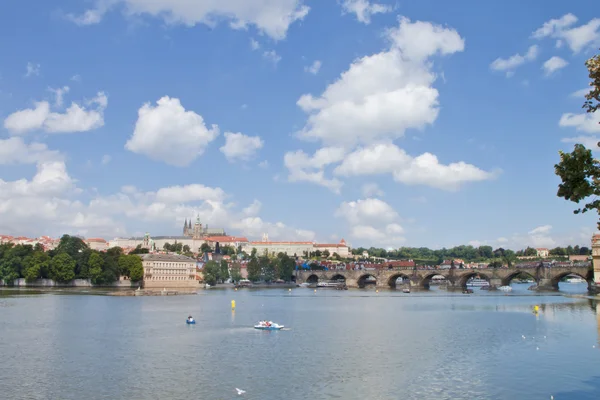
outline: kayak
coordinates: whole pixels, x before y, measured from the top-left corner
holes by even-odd
[[[273,324],[271,326],[261,325],[255,325],[254,328],[260,330],[280,330],[284,328],[284,326],[283,325]]]
[[[196,323],[195,320],[189,321],[191,320],[186,320],[186,323],[189,324],[195,324]]]

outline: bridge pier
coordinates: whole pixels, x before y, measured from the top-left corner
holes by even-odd
[[[540,278],[538,283],[535,289],[535,291],[558,291],[559,289],[558,282],[553,282],[553,280],[548,278]]]

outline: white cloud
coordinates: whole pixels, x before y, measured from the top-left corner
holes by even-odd
[[[264,161],[261,161],[258,165],[260,168],[265,169],[269,167],[269,162],[266,160],[262,160]]]
[[[557,39],[556,46],[559,49],[565,41],[569,47],[575,54],[587,48],[597,46],[600,42],[600,18],[594,18],[587,23],[576,27],[572,27],[579,20],[573,14],[569,13],[558,19],[553,19],[545,23],[531,35],[533,38],[538,39],[549,37]]]
[[[112,159],[113,158],[109,155],[103,155],[102,159],[101,160],[101,164],[105,165],[109,163]]]
[[[305,72],[312,73],[310,74],[316,75],[319,71],[321,67],[322,63],[320,62],[322,61],[316,60],[309,66],[307,66],[304,68]]]
[[[560,141],[564,143],[582,144],[587,148],[592,150],[596,152],[600,151],[599,142],[600,144],[600,136],[579,136],[575,137],[564,138]]]
[[[493,179],[499,172],[488,172],[461,161],[445,165],[440,163],[436,156],[430,153],[425,153],[415,157],[410,156],[406,152],[395,145],[382,143],[359,149],[345,157],[342,163],[334,169],[334,174],[344,176],[353,176],[391,173],[395,181],[411,185],[420,184],[446,190],[458,190],[464,183]]]
[[[14,134],[22,134],[31,131],[38,130],[42,130],[48,133],[63,133],[84,132],[96,129],[104,125],[104,111],[107,106],[108,101],[106,95],[102,92],[98,92],[96,97],[86,102],[88,106],[95,105],[95,108],[88,108],[74,102],[66,109],[64,113],[50,112],[50,105],[47,101],[43,101],[35,103],[35,108],[26,109],[17,111],[9,115],[4,121],[4,127]],[[62,93],[60,98],[62,103]]]
[[[35,142],[27,144],[24,141],[21,137],[12,137],[7,139],[0,139],[0,165],[27,164],[34,164],[39,162],[56,161],[62,161],[63,159],[62,155],[57,151],[49,150],[45,144]]]
[[[544,62],[544,63],[542,67],[547,77],[548,76],[552,74],[556,71],[561,69],[567,66],[568,62],[560,57],[556,56],[551,57],[551,58]]]
[[[225,193],[222,189],[209,187],[199,184],[190,184],[183,186],[172,186],[159,189],[156,193],[156,201],[167,204],[178,203],[187,203],[202,200],[208,200],[218,202],[224,201]]]
[[[316,151],[312,158],[302,151],[288,152],[283,159],[290,172],[289,181],[307,181],[330,188],[338,194],[343,183],[335,178],[330,179],[325,176],[325,166],[342,162],[333,169],[336,176],[348,176],[391,173],[396,181],[408,184],[422,184],[449,190],[456,190],[465,182],[486,180],[495,177],[498,172],[487,172],[464,162],[457,162],[446,165],[440,164],[436,156],[428,153],[415,157],[410,156],[393,144],[392,140],[403,136],[407,129],[421,129],[435,121],[439,112],[438,91],[432,86],[436,78],[432,71],[431,57],[464,51],[464,41],[456,31],[426,22],[419,21],[413,22],[406,18],[400,18],[398,27],[387,30],[386,37],[390,44],[388,49],[377,54],[363,57],[353,62],[337,81],[331,83],[318,98],[306,93],[296,103],[309,115],[306,124],[297,134],[299,138],[310,141],[320,141],[324,147]],[[327,158],[327,163],[316,162],[317,156],[330,151],[335,148],[336,157]]]
[[[215,26],[220,21],[229,21],[230,28],[237,29],[245,29],[249,26],[253,26],[259,31],[276,40],[280,40],[286,37],[289,26],[295,22],[303,19],[309,13],[309,7],[303,4],[304,0],[256,0],[250,1],[230,0],[208,1],[173,0],[96,0],[96,6],[80,15],[67,14],[67,18],[80,25],[90,25],[99,23],[106,12],[118,5],[124,5],[123,9],[127,15],[147,15],[162,19],[168,24],[174,25],[179,24],[191,27],[200,24]]]
[[[369,0],[342,0],[342,7],[343,13],[351,13],[355,14],[358,21],[365,24],[369,24],[373,15],[381,13],[387,13],[392,11],[392,7],[388,5],[370,2]]]
[[[259,136],[249,136],[239,133],[226,132],[224,135],[225,137],[225,145],[220,148],[220,151],[224,154],[228,161],[233,162],[238,160],[247,161],[253,159],[256,155],[259,149],[263,148],[264,142]]]
[[[334,192],[339,193],[343,183],[337,179],[326,179],[324,169],[329,165],[341,161],[344,156],[344,149],[336,147],[327,147],[317,150],[312,157],[300,150],[293,152],[289,152],[284,155],[284,164],[287,168],[289,173],[288,178],[289,182],[295,182],[302,181],[311,182],[328,188]]]
[[[390,43],[389,49],[380,53],[363,57],[353,62],[347,71],[343,72],[338,80],[328,86],[318,98],[306,93],[296,103],[309,115],[306,124],[297,134],[300,138],[308,140],[321,140],[327,145],[352,145],[356,143],[369,142],[384,138],[397,138],[403,136],[406,129],[413,128],[421,129],[434,122],[438,114],[438,92],[432,85],[436,76],[431,72],[432,62],[428,59],[437,54],[450,54],[464,50],[464,41],[456,31],[426,22],[417,21],[413,23],[408,18],[401,18],[398,27],[387,31],[386,36]]]
[[[564,127],[574,127],[577,131],[581,131],[589,134],[600,133],[600,113],[582,113],[580,114],[566,113],[561,116],[559,122],[559,126]]]
[[[219,129],[217,125],[213,125],[208,130],[202,116],[192,111],[186,111],[179,99],[166,96],[158,100],[156,107],[147,102],[138,110],[138,119],[132,137],[127,141],[125,148],[135,153],[142,154],[156,161],[162,161],[168,164],[180,167],[187,166],[204,152],[205,148],[219,135]]]
[[[80,75],[77,74],[71,77],[71,79],[72,81],[80,83],[82,79]]]
[[[526,62],[535,60],[539,53],[539,47],[536,45],[531,45],[525,55],[515,54],[506,59],[498,58],[491,63],[490,66],[491,69],[497,71],[506,71],[507,77],[511,77],[515,69]]]
[[[529,235],[540,235],[549,233],[552,229],[552,226],[550,225],[542,225],[544,226],[539,226],[533,229],[528,232]]]
[[[362,186],[362,193],[364,197],[368,198],[374,196],[378,196],[380,197],[384,195],[384,193],[379,187],[376,183],[367,183]]]
[[[255,200],[254,199],[253,203],[248,206],[242,210],[243,214],[247,216],[254,216],[258,215],[261,209],[262,205],[261,201]]]
[[[361,241],[365,245],[372,245],[378,247],[392,245],[397,246],[404,242],[405,238],[401,236],[404,232],[402,226],[398,223],[399,215],[390,205],[383,201],[375,198],[366,198],[366,199],[348,202],[343,202],[335,212],[335,216],[345,219],[349,225],[350,229],[350,236],[354,239]]]
[[[38,162],[37,172],[31,180],[21,179],[14,181],[0,180],[0,232],[9,234],[31,236],[48,235],[59,236],[65,233],[107,237],[128,236],[133,232],[148,231],[150,227],[154,227],[153,235],[178,233],[184,219],[198,214],[204,223],[214,227],[223,227],[231,234],[248,235],[250,239],[258,239],[264,232],[274,239],[299,240],[314,240],[315,232],[291,227],[281,222],[266,222],[257,215],[260,211],[260,202],[256,200],[245,208],[237,209],[233,203],[225,203],[226,194],[222,189],[196,184],[160,188],[155,192],[142,192],[132,186],[124,186],[119,192],[105,196],[97,195],[87,203],[76,199],[83,192],[76,188],[62,161]]]
[[[270,50],[268,51],[264,51],[263,53],[263,57],[267,60],[271,62],[276,65],[281,60],[281,56],[278,55],[275,50]]]
[[[47,89],[50,91],[54,93],[55,95],[55,106],[58,107],[62,107],[63,103],[63,98],[65,94],[69,92],[70,88],[67,86],[63,86],[65,87],[55,89],[51,88]]]
[[[254,39],[252,37],[250,40],[250,45],[252,50],[258,50],[260,47],[260,43]]]
[[[41,66],[38,62],[38,64],[31,63],[33,62],[28,62],[26,66],[26,70],[25,77],[35,76],[39,76],[40,72]]]
[[[585,100],[585,96],[590,92],[591,88],[585,88],[576,91],[570,94],[570,97],[577,98],[581,100]]]

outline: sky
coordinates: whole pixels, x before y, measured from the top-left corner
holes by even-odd
[[[591,146],[600,140],[600,114],[587,114],[581,109],[589,82],[584,62],[600,48],[600,8],[594,16],[588,3],[553,0],[486,2],[331,0],[18,0],[1,2],[0,8],[0,116],[0,234],[29,236],[73,234],[110,239],[124,235],[180,235],[185,219],[200,217],[201,223],[258,241],[266,232],[271,240],[304,240],[328,243],[345,239],[350,245],[392,248],[403,246],[448,247],[464,244],[511,248],[589,245],[598,216],[572,214],[575,205],[555,196],[559,182],[553,171],[561,150],[570,151],[576,142]]]

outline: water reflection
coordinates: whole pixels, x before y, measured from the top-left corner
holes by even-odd
[[[139,399],[187,399],[192,396],[205,399],[237,398],[235,387],[247,390],[244,399],[328,399],[387,399],[400,397],[410,399],[548,399],[552,393],[556,398],[585,399],[597,394],[598,377],[594,375],[600,360],[600,352],[592,348],[600,343],[600,314],[595,301],[551,295],[478,294],[467,296],[440,291],[406,295],[398,292],[299,290],[203,291],[199,296],[149,297],[62,296],[48,295],[3,297],[0,312],[0,352],[4,357],[0,367],[0,392],[12,399],[82,399],[126,398]],[[292,328],[288,332],[267,332],[252,329],[254,322],[267,318]],[[198,321],[194,327],[184,324],[189,313]],[[236,311],[231,311],[231,300],[236,300]],[[541,306],[537,315],[531,311],[535,305]]]

